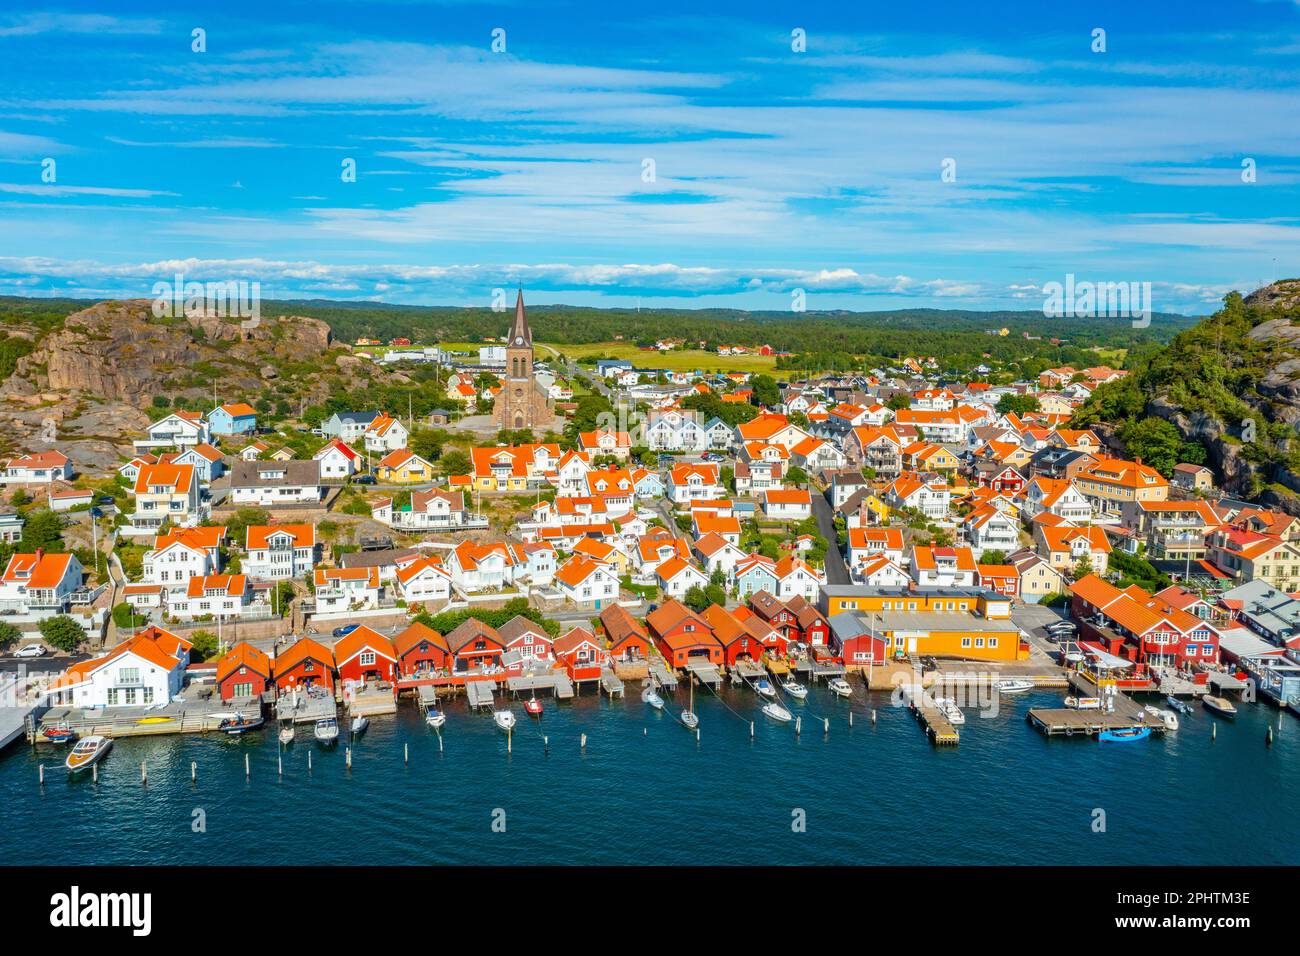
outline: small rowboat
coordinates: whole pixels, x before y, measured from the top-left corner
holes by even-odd
[[[844,678],[836,677],[828,681],[827,687],[833,693],[841,697],[849,697],[852,693],[851,685]]]
[[[290,721],[281,722],[281,724],[278,735],[279,744],[287,746],[293,743],[295,736],[295,729],[294,724]]]
[[[261,727],[265,719],[259,715],[251,717],[246,716],[241,712],[237,712],[233,715],[225,718],[220,722],[218,729],[222,732],[231,735],[238,735]]]
[[[771,698],[775,696],[775,691],[770,682],[767,678],[759,677],[754,685],[754,689],[762,696]]]
[[[1011,694],[1025,692],[1033,689],[1035,685],[1033,681],[1022,679],[1007,679],[998,681],[994,685],[995,689],[1001,694]]]
[[[534,697],[525,702],[525,709],[528,714],[535,717],[540,717],[543,712],[543,703]]]
[[[1162,709],[1152,705],[1147,705],[1143,708],[1146,714],[1163,725],[1166,730],[1175,731],[1178,729],[1179,725],[1178,717],[1173,711]]]
[[[172,722],[175,718],[162,716],[156,716],[154,717],[141,718],[135,722],[139,725],[152,725]]]
[[[641,695],[642,701],[657,710],[662,710],[664,706],[664,700],[657,692],[653,683],[644,689]]]
[[[1237,711],[1234,705],[1227,698],[1211,695],[1207,695],[1202,698],[1203,707],[1220,716],[1227,718],[1235,718]]]
[[[781,689],[795,699],[804,700],[808,694],[808,688],[794,680],[789,680],[781,683]]]
[[[774,701],[769,701],[763,705],[762,712],[767,716],[780,722],[788,722],[792,720],[793,716],[789,710],[780,704]]]
[[[1133,742],[1148,739],[1152,730],[1148,727],[1130,727],[1104,730],[1099,733],[1098,738],[1099,742],[1114,743]]]
[[[49,742],[57,744],[63,744],[71,742],[76,736],[75,732],[65,725],[47,728],[43,731],[43,735]]]
[[[80,740],[67,755],[65,765],[69,772],[76,772],[90,767],[104,757],[113,746],[113,742],[111,738],[98,735],[91,735]]]
[[[361,715],[353,717],[351,721],[351,735],[355,737],[365,732],[368,728],[370,723],[368,717]]]
[[[319,719],[316,723],[314,729],[314,735],[317,741],[325,745],[332,745],[337,743],[339,732],[338,723],[335,717]]]
[[[516,725],[516,718],[512,710],[507,709],[494,711],[493,718],[498,727],[504,731],[509,731]]]

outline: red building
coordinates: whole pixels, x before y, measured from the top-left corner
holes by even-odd
[[[241,641],[232,647],[217,663],[216,680],[219,696],[228,701],[237,698],[260,697],[271,683],[272,667],[269,656],[246,642]]]
[[[333,653],[317,641],[303,637],[275,659],[273,665],[273,679],[279,694],[297,687],[319,686],[332,691],[335,685]]]
[[[636,621],[625,608],[616,604],[609,604],[603,609],[599,617],[608,643],[608,653],[613,660],[621,662],[631,662],[644,660],[648,657],[650,646],[650,639],[646,628]]]
[[[779,634],[786,643],[799,640],[799,625],[795,613],[787,605],[765,590],[759,590],[749,597],[749,608]]]
[[[1013,565],[1001,565],[977,564],[981,587],[991,590],[1014,599],[1018,599],[1020,577],[1018,568]]]
[[[339,679],[343,681],[394,681],[397,656],[393,643],[390,639],[363,624],[335,643],[334,653]]]
[[[797,595],[786,602],[786,607],[793,613],[798,624],[798,640],[814,648],[824,647],[828,645],[830,638],[830,626],[824,615],[801,595]]]
[[[413,623],[394,638],[393,643],[397,658],[397,669],[399,680],[427,680],[449,672],[451,667],[451,655],[445,638],[437,631],[418,621]]]
[[[713,635],[707,621],[673,598],[650,613],[646,619],[650,634],[660,652],[671,667],[680,668],[693,661],[708,662],[719,665],[723,663],[723,646]]]
[[[884,637],[873,635],[871,627],[864,618],[856,614],[838,614],[836,618],[836,627],[831,630],[828,647],[847,666],[869,666],[882,663],[888,659],[888,644]]]
[[[777,652],[784,656],[789,643],[800,642],[816,647],[825,646],[829,638],[830,628],[823,615],[801,595],[796,595],[784,603],[766,591],[761,590],[750,596],[749,609],[779,634],[781,642]]]
[[[523,615],[517,615],[499,628],[497,632],[504,646],[502,661],[508,671],[521,671],[529,662],[536,661],[547,663],[554,661],[553,640],[543,627]]]
[[[605,649],[600,646],[592,633],[582,628],[574,628],[554,641],[554,653],[556,660],[562,664],[572,680],[578,682],[598,680],[608,658]]]
[[[505,643],[496,629],[474,618],[468,618],[446,636],[449,651],[452,656],[452,676],[469,679],[485,676],[485,668],[499,668]]]

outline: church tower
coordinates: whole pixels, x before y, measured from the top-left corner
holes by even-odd
[[[494,422],[502,429],[530,429],[551,424],[553,413],[547,396],[540,388],[534,377],[534,352],[532,335],[528,323],[521,288],[516,303],[514,319],[508,336],[506,348],[506,363],[503,386],[494,406]]]

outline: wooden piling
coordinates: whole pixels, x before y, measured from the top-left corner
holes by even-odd
[[[192,783],[196,782],[197,764],[194,760],[191,763],[191,777]]]
[[[246,778],[251,777],[251,772],[250,755],[247,753],[245,753],[245,768]]]
[[[582,735],[581,733],[580,743],[581,749],[585,751],[587,743],[587,736],[584,732]]]
[[[345,748],[345,766],[350,770],[352,766],[352,751],[350,746]]]
[[[749,736],[753,739],[755,735],[755,726],[753,721],[750,721],[749,726]]]
[[[404,763],[409,765],[409,741],[404,744]]]
[[[38,766],[38,770],[39,782],[42,787],[44,786],[45,778],[45,769],[43,763]]]
[[[796,736],[801,735],[801,715],[796,716],[795,726]]]
[[[141,762],[141,779],[142,785],[147,783],[147,764],[143,759]]]
[[[854,720],[854,714],[852,710],[850,710],[848,716],[848,721],[850,728],[853,726]]]
[[[829,719],[827,716],[824,720],[824,734],[829,734]]]

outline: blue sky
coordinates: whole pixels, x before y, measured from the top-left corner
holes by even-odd
[[[487,306],[494,288],[522,282],[533,302],[789,308],[792,289],[806,290],[808,308],[1040,308],[1045,282],[1079,279],[1152,282],[1156,311],[1209,312],[1225,291],[1300,273],[1300,6],[1297,0],[1142,3],[590,3],[228,2],[220,4],[87,4],[0,14],[0,294],[146,296],[158,278],[261,281],[263,298],[304,296]],[[193,29],[206,30],[206,52],[191,51]],[[1092,52],[1094,28],[1105,29],[1105,52]],[[1255,160],[1256,182],[1242,182],[1244,159]],[[792,50],[792,30],[806,31],[806,51]],[[941,181],[944,160],[955,159],[956,181]],[[490,49],[496,28],[505,31],[505,53]],[[356,161],[355,183],[340,177],[347,159]],[[43,161],[54,160],[55,182],[42,181]]]

